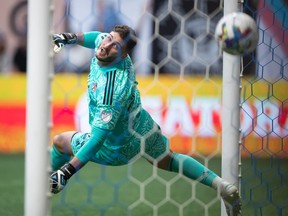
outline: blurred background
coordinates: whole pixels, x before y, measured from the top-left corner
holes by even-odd
[[[137,32],[141,40],[139,45],[133,54],[134,60],[137,66],[137,74],[152,74],[157,72],[177,74],[182,70],[186,75],[205,74],[206,72],[205,64],[209,64],[209,68],[207,72],[211,75],[221,75],[221,66],[222,62],[219,53],[217,45],[213,37],[213,32],[218,21],[223,14],[222,7],[222,1],[212,0],[207,0],[195,3],[194,1],[182,0],[172,2],[165,0],[156,1],[150,0],[141,0],[136,3],[130,0],[124,1],[119,1],[111,0],[105,1],[97,0],[93,1],[87,0],[83,2],[73,1],[55,1],[54,26],[55,32],[70,31],[68,32],[91,31],[95,30],[104,31],[110,31],[115,24],[123,23],[132,26]],[[12,0],[8,3],[1,2],[1,27],[0,31],[1,47],[1,73],[26,72],[26,62],[27,12],[27,1]],[[67,52],[60,57],[56,58],[55,67],[56,72],[87,72],[87,61],[80,61],[75,52]],[[257,5],[257,1],[250,0],[246,3],[250,8],[243,10],[247,13],[255,17]],[[155,69],[155,64],[159,64],[168,54],[168,48],[171,53],[165,63],[161,64]],[[82,51],[84,55],[87,55],[87,51]],[[190,56],[195,56],[195,59],[191,60]],[[168,47],[168,40],[172,47]],[[247,73],[254,73],[250,69]]]

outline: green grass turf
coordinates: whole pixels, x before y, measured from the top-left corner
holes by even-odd
[[[205,210],[208,216],[216,216],[220,215],[220,200],[217,196],[216,192],[207,187],[196,182],[192,182],[175,174],[156,169],[141,158],[131,165],[127,166],[113,167],[105,167],[90,163],[85,167],[71,179],[67,187],[60,193],[51,197],[51,211],[53,216],[68,216],[72,215],[91,216],[103,215],[114,216],[128,215],[139,216],[153,215],[153,209],[160,216],[172,216],[179,215],[179,206],[182,206],[183,215],[205,215]],[[288,215],[288,192],[287,183],[288,167],[287,159],[272,159],[248,158],[243,161],[242,169],[243,179],[242,187],[243,207],[243,215],[280,215]],[[24,155],[6,155],[0,154],[0,168],[1,172],[0,185],[0,216],[19,216],[23,215],[24,197]],[[220,158],[212,158],[208,164],[209,168],[220,174],[221,161]],[[165,199],[169,197],[172,199]]]
[[[24,155],[12,155],[0,154],[0,169],[1,173],[0,182],[0,215],[7,216],[22,216],[24,211]]]

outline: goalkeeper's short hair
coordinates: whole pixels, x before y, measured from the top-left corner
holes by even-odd
[[[111,30],[118,33],[122,39],[126,42],[127,46],[127,52],[130,53],[136,45],[137,43],[137,39],[136,32],[130,27],[126,25],[117,25]]]

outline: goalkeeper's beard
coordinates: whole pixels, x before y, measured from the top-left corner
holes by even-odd
[[[105,65],[110,65],[118,63],[120,60],[121,62],[121,56],[122,55],[118,54],[115,56],[109,56],[107,52],[106,56],[103,56],[103,57],[99,54],[98,53],[99,50],[97,50],[95,54],[95,56],[100,63],[100,64]],[[99,49],[101,49],[100,47]]]
[[[119,58],[114,58],[106,59],[108,58],[103,59],[105,58],[100,58],[96,56],[95,56],[97,59],[100,66],[108,66],[116,64],[121,61],[121,60],[120,56]]]

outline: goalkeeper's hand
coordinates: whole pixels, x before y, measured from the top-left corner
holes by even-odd
[[[58,34],[53,34],[52,39],[53,39],[54,47],[54,52],[59,53],[63,47],[67,44],[73,44],[77,43],[77,35],[72,33],[60,33]]]
[[[50,187],[51,193],[56,194],[60,192],[66,185],[67,184],[69,179],[76,171],[76,170],[72,165],[68,163],[63,166],[58,170],[54,172],[50,175]]]

